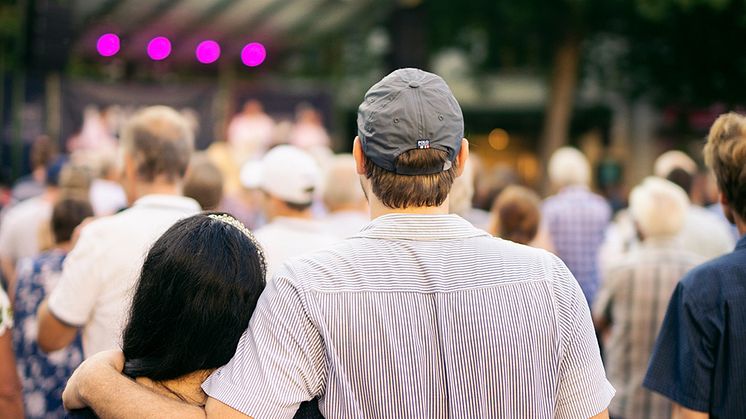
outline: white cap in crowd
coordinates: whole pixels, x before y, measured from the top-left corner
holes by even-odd
[[[260,189],[273,196],[284,201],[297,204],[305,204],[311,202],[321,180],[321,171],[317,164],[311,156],[297,147],[286,145],[282,145],[271,149],[260,161],[250,161],[243,165],[240,176],[242,184],[246,187]]]
[[[689,205],[689,199],[685,191],[674,183],[659,177],[648,177],[630,192],[629,206],[630,212],[640,231],[646,238],[674,236],[683,228]]]

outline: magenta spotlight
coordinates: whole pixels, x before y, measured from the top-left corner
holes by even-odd
[[[196,57],[199,62],[205,64],[209,64],[215,62],[220,56],[221,51],[219,45],[216,41],[210,40],[206,40],[199,43],[195,51]]]
[[[96,47],[98,52],[101,56],[108,57],[112,56],[118,53],[120,49],[120,41],[119,37],[115,34],[111,33],[107,33],[100,36],[97,41]]]
[[[147,49],[147,53],[149,57],[153,60],[158,61],[162,60],[166,58],[170,55],[171,51],[171,44],[168,38],[162,37],[156,37],[151,40],[148,44]]]
[[[247,44],[242,50],[241,55],[242,62],[246,65],[250,67],[254,67],[258,66],[263,63],[266,57],[266,49],[262,44],[257,42]]]

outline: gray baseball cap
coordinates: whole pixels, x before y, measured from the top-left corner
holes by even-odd
[[[394,71],[369,89],[358,109],[357,127],[364,154],[378,166],[388,171],[406,175],[419,175],[436,173],[450,169],[460,150],[464,131],[463,115],[459,105],[445,81],[437,75],[414,68],[407,68]],[[409,150],[432,148],[448,152],[448,158],[441,167],[428,171],[414,171],[396,167],[395,162],[399,155]]]

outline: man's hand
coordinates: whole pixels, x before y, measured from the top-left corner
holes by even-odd
[[[84,408],[89,405],[86,399],[87,389],[91,386],[95,386],[98,381],[97,374],[109,372],[114,372],[120,374],[124,366],[124,354],[119,350],[111,350],[98,353],[85,361],[77,368],[70,378],[64,391],[62,397],[64,406],[67,410]]]

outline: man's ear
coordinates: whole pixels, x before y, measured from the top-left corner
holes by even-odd
[[[365,161],[362,149],[362,145],[360,140],[358,136],[356,136],[353,143],[353,155],[356,165],[356,170],[359,175],[365,175],[366,172],[365,167]]]
[[[467,163],[469,155],[469,143],[467,139],[463,137],[462,141],[461,148],[456,158],[457,168],[456,175],[460,177],[463,172],[466,163]]]

